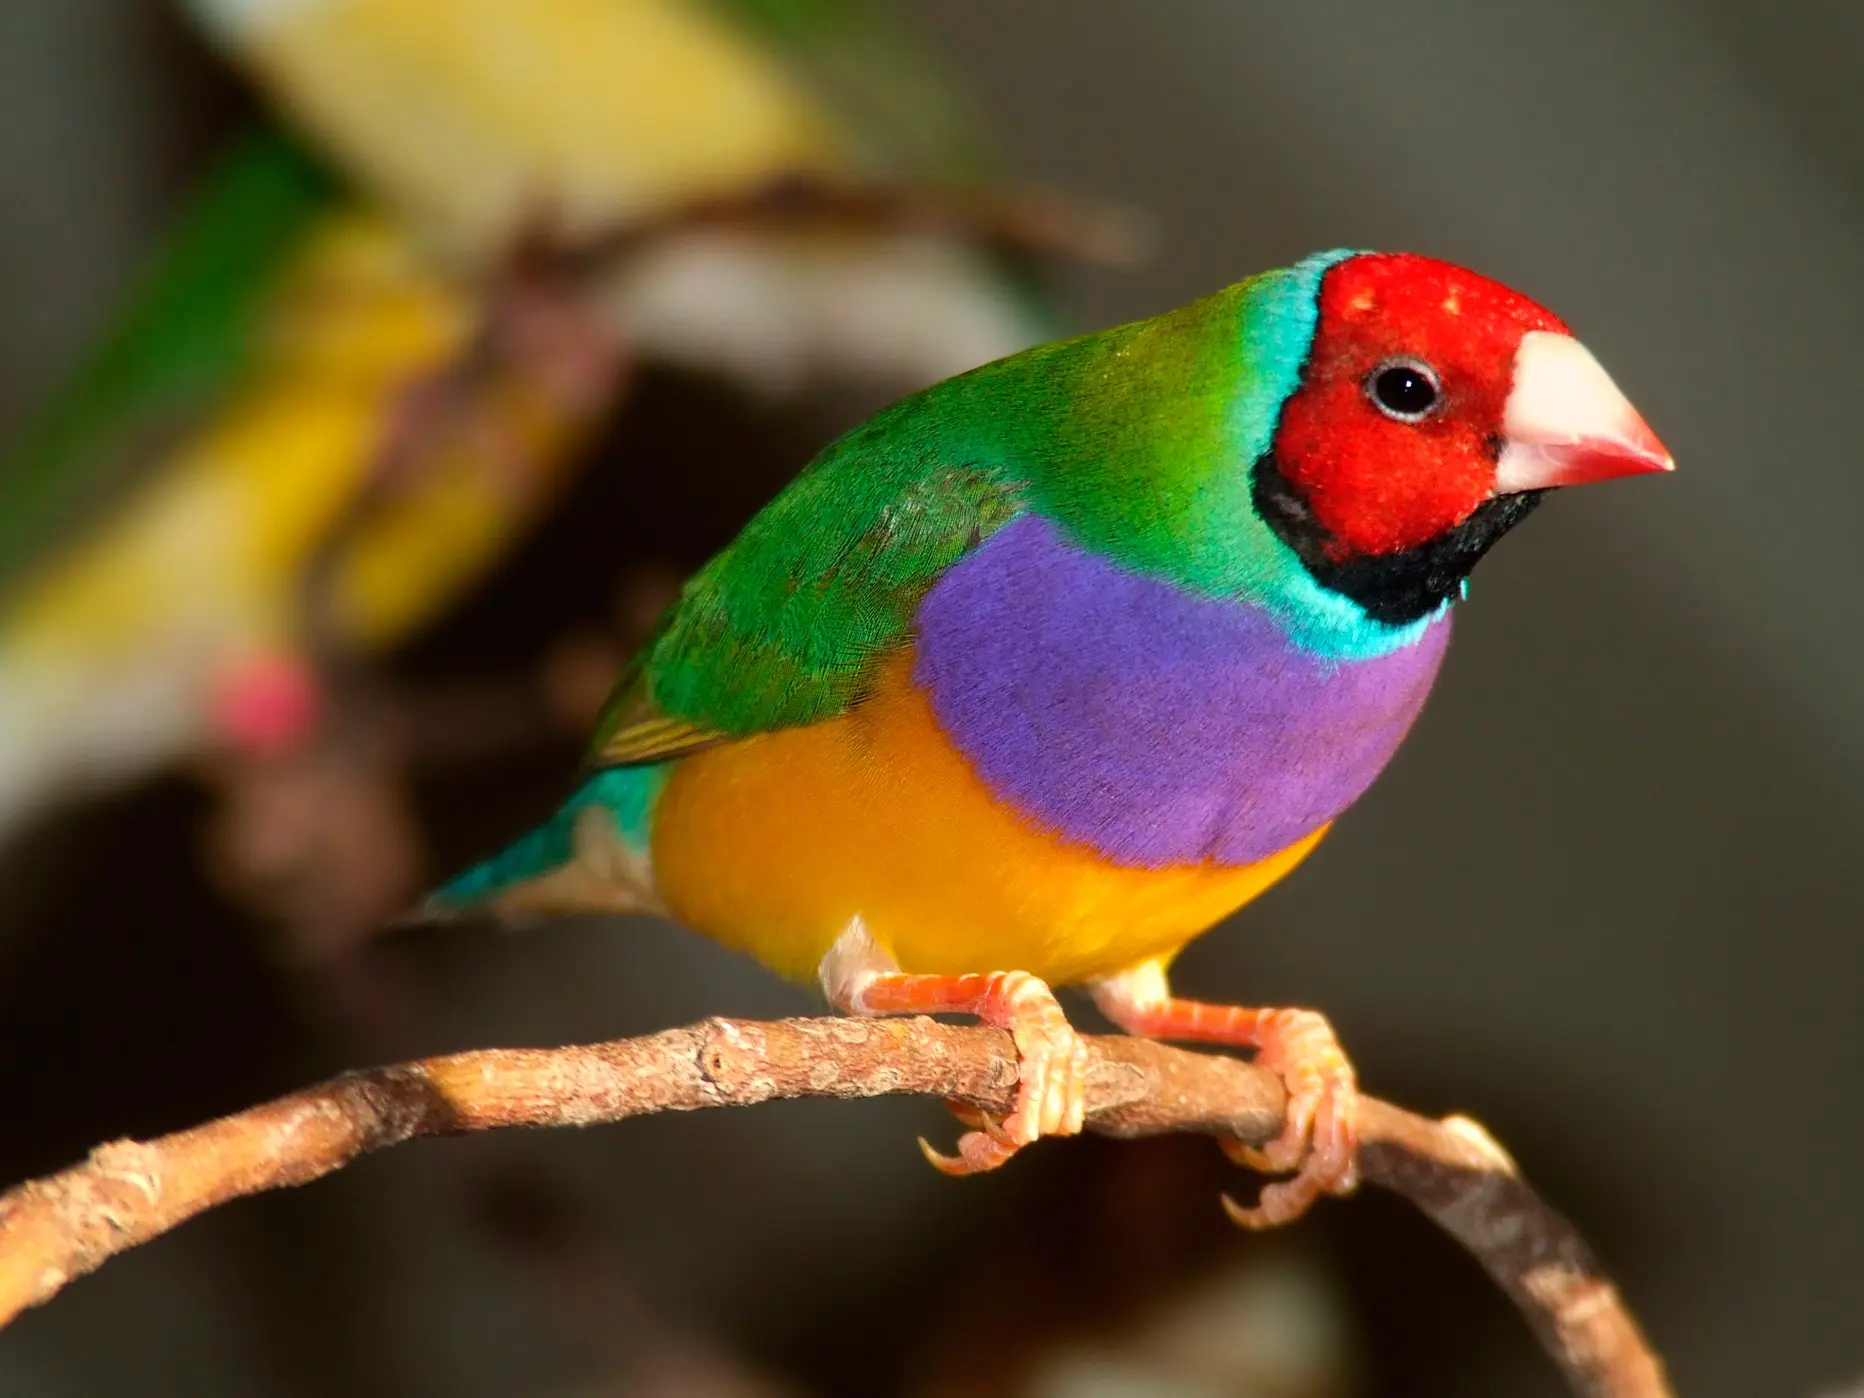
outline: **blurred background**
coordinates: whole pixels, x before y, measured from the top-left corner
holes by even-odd
[[[1676,477],[1560,499],[1482,568],[1437,696],[1389,774],[1286,885],[1186,954],[1179,983],[1204,998],[1322,1006],[1379,1096],[1483,1119],[1604,1256],[1687,1395],[1818,1394],[1864,1376],[1864,1123],[1846,1105],[1864,1076],[1864,638],[1855,334],[1864,321],[1864,10],[1808,0],[1581,0],[1573,4],[992,0],[623,2],[643,28],[595,37],[530,32],[582,5],[459,3],[449,14],[509,34],[453,53],[418,0],[156,6],[73,0],[0,10],[0,425],[5,425],[0,548],[0,1178],[49,1172],[104,1138],[170,1131],[357,1064],[468,1047],[612,1038],[719,1013],[809,1013],[812,999],[694,937],[647,921],[367,937],[380,912],[541,813],[572,772],[589,709],[673,587],[835,432],[902,391],[1038,337],[1151,313],[1323,246],[1411,249],[1470,264],[1546,302],[1576,327],[1679,458]],[[115,1262],[0,1334],[0,1394],[21,1395],[1015,1394],[1062,1398],[1559,1393],[1520,1321],[1452,1245],[1396,1201],[1368,1193],[1266,1239],[1230,1229],[1215,1194],[1248,1187],[1204,1141],[1043,1146],[998,1175],[954,1185],[923,1167],[911,1137],[953,1132],[933,1103],[808,1104],[402,1148],[302,1190],[231,1205]],[[421,60],[473,52],[508,85],[477,100],[424,81]],[[322,11],[382,12],[381,31],[318,28]],[[894,191],[843,204],[811,194],[819,179]],[[1138,263],[1128,209],[1154,230]],[[295,137],[252,136],[282,111]]]

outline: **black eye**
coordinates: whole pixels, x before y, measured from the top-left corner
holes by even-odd
[[[1388,416],[1402,422],[1413,423],[1421,421],[1435,409],[1441,397],[1441,384],[1434,370],[1420,361],[1408,358],[1384,362],[1367,379],[1367,393],[1377,407]]]

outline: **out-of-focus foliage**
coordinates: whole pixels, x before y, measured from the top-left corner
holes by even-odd
[[[320,0],[316,3],[201,3],[191,13],[299,132],[253,137],[209,173],[92,351],[12,443],[0,479],[0,835],[42,804],[216,745],[290,747],[317,725],[330,661],[399,645],[488,572],[554,499],[637,362],[669,361],[791,390],[828,374],[905,389],[1022,345],[1040,334],[1041,314],[1017,278],[962,237],[872,224],[682,225],[684,209],[745,198],[784,180],[942,179],[982,170],[985,144],[960,99],[896,31],[862,6],[681,0]]]

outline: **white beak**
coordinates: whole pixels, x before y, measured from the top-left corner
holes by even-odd
[[[1627,475],[1674,470],[1674,460],[1589,351],[1567,334],[1532,330],[1524,335],[1516,354],[1513,379],[1503,418],[1504,446],[1497,467],[1495,494],[1502,494],[1598,481]]]

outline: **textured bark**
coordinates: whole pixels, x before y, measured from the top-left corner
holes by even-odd
[[[1011,1107],[1017,1075],[1014,1047],[1004,1031],[914,1019],[872,1020],[829,1018],[758,1022],[716,1019],[644,1037],[548,1050],[482,1050],[352,1073],[214,1122],[146,1142],[122,1140],[97,1147],[83,1163],[0,1195],[0,1325],[116,1255],[230,1199],[318,1179],[363,1155],[415,1138],[518,1127],[582,1126],[652,1113],[753,1104],[779,1098],[932,1095],[1003,1113]],[[1481,1128],[1461,1117],[1435,1123],[1374,1099],[1361,1099],[1361,1166],[1365,1179],[1406,1196],[1473,1253],[1519,1307],[1578,1393],[1604,1398],[1659,1398],[1671,1390],[1615,1288],[1572,1228],[1528,1189],[1506,1154]],[[1091,1036],[1088,1129],[1124,1137],[1189,1132],[1262,1144],[1279,1135],[1285,1093],[1277,1076],[1240,1060],[1121,1036]]]

